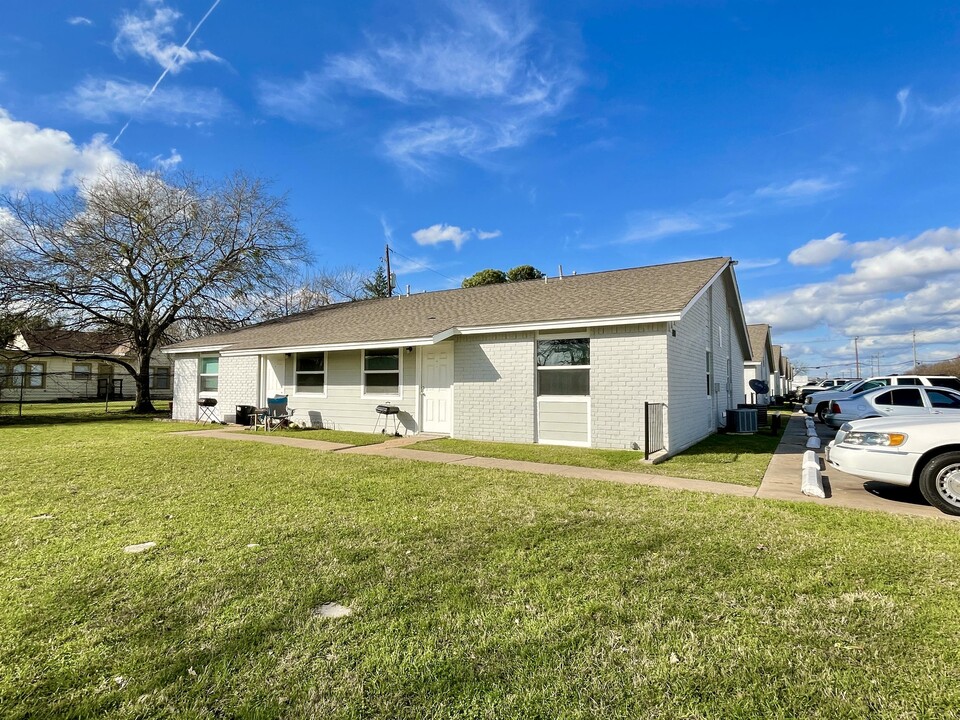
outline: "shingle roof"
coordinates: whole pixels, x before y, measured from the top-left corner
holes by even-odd
[[[754,362],[761,362],[764,356],[766,344],[769,336],[770,326],[766,324],[747,325],[751,348],[751,360]]]
[[[710,258],[700,260],[537,280],[335,304],[241,329],[177,343],[164,349],[181,349],[224,346],[230,350],[264,349],[297,346],[319,346],[352,343],[371,343],[418,338],[428,338],[451,329],[559,321],[571,321],[680,312],[711,279],[729,263],[729,258]]]
[[[772,368],[774,368],[778,371],[782,370],[782,362],[781,364],[782,350],[781,345],[772,345],[773,357],[773,363]]]
[[[83,354],[102,354],[122,356],[129,351],[129,345],[115,333],[90,331],[77,331],[61,329],[36,329],[34,330],[24,330],[21,334],[26,345],[25,349],[34,352],[53,352]]]

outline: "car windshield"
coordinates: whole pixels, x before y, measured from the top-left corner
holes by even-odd
[[[841,390],[851,390],[861,382],[860,380],[852,380],[847,382],[838,389]]]

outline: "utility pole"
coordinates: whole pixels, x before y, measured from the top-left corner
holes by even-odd
[[[390,251],[389,244],[385,244],[385,259],[386,271],[388,287],[388,297],[392,297],[392,288],[393,290],[392,280],[390,258]]]
[[[916,345],[916,329],[912,330],[913,350],[913,358],[914,372],[918,372],[917,346]]]
[[[854,341],[855,349],[855,353],[856,373],[855,377],[861,377],[860,370],[860,365],[858,349],[858,344],[859,336],[855,336]]]

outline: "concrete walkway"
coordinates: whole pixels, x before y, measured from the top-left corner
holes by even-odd
[[[208,429],[173,433],[179,435],[282,445],[321,452],[330,452],[532,473],[726,495],[809,502],[831,506],[960,521],[960,517],[949,516],[930,506],[914,491],[851,476],[828,467],[823,471],[826,499],[807,497],[800,492],[801,465],[807,438],[803,412],[791,416],[759,488],[749,486],[631,472],[522,461],[421,450],[409,446],[438,436],[421,435],[389,439],[382,443],[362,446],[254,432],[240,427]],[[819,423],[817,429],[824,447],[836,432]],[[825,467],[820,450],[821,467]]]
[[[429,451],[405,447],[431,438],[424,435],[391,439],[379,444],[357,446],[262,433],[254,433],[239,427],[172,433],[179,435],[284,445],[323,452],[332,452],[454,465],[562,476],[566,477],[686,490],[744,497],[752,497],[756,491],[754,487],[692,479],[653,475],[641,473],[522,461]]]
[[[866,480],[836,470],[824,463],[823,450],[837,432],[819,422],[815,427],[821,440],[821,450],[817,452],[821,467],[826,498],[822,499],[803,495],[800,491],[802,456],[806,449],[807,435],[803,412],[798,412],[790,418],[781,441],[772,458],[756,496],[763,499],[776,499],[801,501],[836,507],[880,511],[896,514],[919,516],[954,521],[959,521],[960,517],[946,515],[926,503],[916,490]]]

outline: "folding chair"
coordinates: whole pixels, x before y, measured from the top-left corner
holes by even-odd
[[[216,408],[218,402],[216,398],[203,398],[198,401],[198,415],[197,424],[201,424],[207,422],[214,424],[223,424],[217,415]]]
[[[268,411],[264,419],[265,430],[269,431],[288,426],[293,415],[293,411],[287,407],[288,401],[287,396],[275,396],[277,397],[267,399],[267,407]]]

